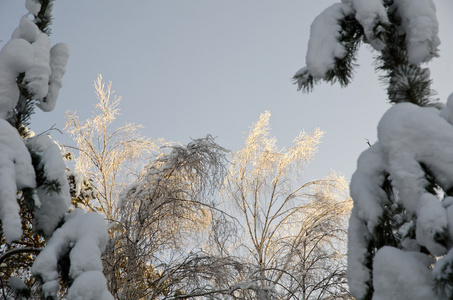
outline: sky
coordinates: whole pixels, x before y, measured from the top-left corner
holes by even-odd
[[[63,131],[65,110],[76,111],[81,119],[90,117],[96,100],[93,84],[99,73],[106,82],[111,81],[117,96],[121,96],[121,115],[116,124],[120,126],[128,122],[144,125],[142,133],[149,137],[185,143],[208,134],[215,136],[220,145],[233,151],[239,150],[250,127],[264,111],[271,111],[271,136],[277,138],[279,148],[289,147],[300,131],[312,132],[316,127],[326,132],[319,149],[305,176],[308,180],[323,177],[333,170],[341,173],[349,180],[354,171],[359,154],[368,147],[367,141],[376,142],[376,127],[382,114],[390,107],[384,87],[373,68],[373,54],[369,47],[362,45],[358,58],[359,67],[352,83],[346,88],[321,82],[310,95],[299,92],[291,80],[294,73],[305,65],[305,58],[311,23],[316,16],[336,1],[288,0],[283,1],[197,0],[185,1],[169,0],[161,1],[149,0],[123,1],[113,0],[79,1],[56,0],[54,5],[51,44],[65,42],[70,46],[71,52],[57,106],[52,113],[36,113],[32,118],[31,129],[38,133],[45,131],[54,125]],[[435,0],[440,27],[440,56],[428,64],[439,99],[444,103],[453,89],[453,39],[450,32],[453,27],[453,0]],[[23,0],[0,0],[0,47],[6,43],[26,11]],[[70,135],[53,132],[52,137],[62,143],[71,143]]]

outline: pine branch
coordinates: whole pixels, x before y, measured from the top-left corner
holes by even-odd
[[[59,181],[57,179],[49,180],[46,175],[44,167],[41,163],[42,159],[41,155],[32,149],[28,148],[32,159],[32,163],[36,173],[36,183],[38,188],[43,187],[46,191],[49,194],[56,193],[60,193],[61,191],[61,185]]]
[[[356,53],[363,39],[364,35],[363,29],[354,16],[349,15],[341,19],[339,23],[341,27],[340,37],[338,41],[344,46],[346,55],[342,58],[335,58],[335,62],[334,67],[327,72],[322,80],[333,84],[338,81],[342,87],[346,87],[353,79],[354,69],[357,65],[356,60]],[[320,79],[313,77],[306,67],[296,73],[293,78],[294,83],[298,85],[298,91],[302,90],[304,92],[312,92],[314,85],[318,83]]]
[[[318,83],[319,81],[310,74],[307,67],[304,67],[295,74],[293,78],[295,84],[299,85],[298,86],[297,90],[301,92],[301,90],[306,93],[312,92],[314,88],[314,85]]]
[[[341,36],[339,42],[345,47],[346,53],[345,57],[340,59],[336,57],[334,68],[326,74],[325,81],[333,83],[338,81],[342,87],[346,86],[352,81],[354,69],[357,65],[355,56],[359,46],[364,36],[363,29],[357,20],[352,16],[347,16],[339,22],[342,29]]]
[[[29,92],[24,81],[25,73],[22,73],[18,76],[16,81],[20,91],[18,103],[14,109],[9,112],[7,119],[10,124],[17,129],[22,137],[27,137],[27,127],[30,123],[31,115],[34,114],[34,110],[36,102],[34,99],[34,95]],[[54,0],[40,0],[41,6],[40,10],[35,18],[35,23],[41,31],[49,35],[51,31],[49,26],[51,25],[52,19],[51,13]]]
[[[436,100],[432,98],[436,94],[431,88],[431,82],[429,69],[420,67],[420,65],[414,65],[409,63],[408,58],[407,48],[405,40],[406,37],[398,32],[398,23],[393,15],[389,15],[392,26],[389,26],[384,36],[386,46],[376,58],[375,63],[377,71],[382,71],[386,74],[379,78],[388,86],[388,90],[389,102],[394,103],[409,102],[421,106],[432,106]]]
[[[49,27],[51,25],[52,21],[52,16],[51,14],[54,0],[40,0],[41,6],[41,8],[38,14],[35,19],[35,23],[41,31],[49,35],[50,35],[51,31]]]

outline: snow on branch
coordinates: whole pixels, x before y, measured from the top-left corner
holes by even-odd
[[[351,3],[355,11],[355,17],[362,26],[367,40],[375,50],[382,50],[385,46],[384,39],[385,27],[389,26],[389,22],[385,8],[382,0],[352,0]]]
[[[107,285],[106,280],[102,272],[102,263],[100,257],[106,245],[108,237],[107,232],[106,225],[102,216],[95,213],[84,213],[78,209],[65,216],[65,223],[53,233],[46,246],[37,257],[34,263],[31,271],[36,276],[40,276],[44,283],[42,289],[45,297],[56,299],[59,288],[58,277],[58,265],[60,260],[69,252],[70,267],[69,272],[69,276],[73,281],[68,293],[67,300],[84,299],[98,299],[105,300],[113,298],[107,289]]]
[[[5,235],[7,243],[20,239],[22,234],[22,226],[19,213],[20,209],[16,199],[17,191],[26,188],[35,188],[35,172],[33,168],[30,155],[23,141],[19,135],[16,129],[11,126],[8,122],[0,118],[0,218],[2,222],[2,230]]]
[[[35,23],[26,16],[23,16],[18,27],[14,31],[11,39],[2,49],[0,53],[0,118],[6,118],[8,112],[15,108],[18,102],[21,88],[28,98],[37,100],[42,103],[38,106],[45,111],[49,111],[54,108],[59,89],[61,88],[61,79],[64,73],[69,53],[68,47],[64,44],[56,44],[51,51],[48,35],[41,31]],[[26,5],[30,6],[31,11],[35,12],[38,4],[33,1],[28,1]],[[20,77],[19,83],[16,83],[18,77]]]
[[[164,191],[167,196],[178,189],[185,189],[190,190],[195,199],[200,194],[212,192],[212,188],[223,179],[226,171],[224,166],[225,156],[228,151],[217,144],[212,136],[209,135],[204,138],[195,139],[187,145],[176,145],[169,147],[171,149],[170,153],[161,156],[147,166],[147,170],[142,180],[133,184],[124,191],[120,197],[118,206],[122,206],[126,198],[133,199],[153,198],[157,193]]]
[[[42,231],[46,237],[51,235],[63,218],[65,213],[68,211],[71,199],[69,191],[69,185],[65,171],[66,167],[58,145],[47,135],[38,135],[27,140],[27,146],[32,156],[36,171],[37,193],[41,202],[40,206],[35,208],[34,226],[36,226],[35,230],[39,232]]]
[[[407,294],[398,283],[398,278],[407,274],[420,279],[419,293],[426,296],[413,299],[437,299],[433,291],[435,282],[445,285],[447,278],[451,278],[453,271],[450,267],[453,261],[453,254],[444,257],[453,241],[453,199],[450,195],[453,187],[453,128],[450,122],[453,117],[451,108],[453,100],[451,95],[443,111],[432,108],[419,106],[409,103],[401,103],[394,106],[385,113],[378,125],[378,142],[364,152],[359,159],[357,169],[351,179],[351,195],[354,201],[354,208],[351,215],[349,227],[348,260],[348,279],[352,296],[363,300],[374,285],[376,299],[390,299],[390,295]],[[394,261],[400,261],[401,251],[416,251],[417,266],[411,263],[415,258],[405,258],[406,262],[413,265],[405,268]],[[440,257],[434,266],[434,275],[422,261],[428,259],[421,249],[433,256]],[[395,196],[391,199],[385,189],[386,181],[390,182]],[[392,215],[400,221],[393,221],[385,214],[392,210],[400,216]],[[388,243],[382,243],[382,237],[392,241]],[[391,226],[392,231],[386,231],[385,226]],[[417,285],[411,283],[407,286],[412,288]],[[378,284],[387,287],[379,289]],[[397,209],[398,204],[403,210]]]
[[[342,86],[345,86],[351,81],[354,63],[354,55],[363,34],[363,29],[354,17],[354,10],[350,5],[342,3],[338,3],[329,7],[316,17],[311,26],[310,35],[306,57],[306,67],[299,70],[294,76],[294,80],[298,84],[299,90],[310,91],[315,83],[322,79],[329,82],[339,81]]]
[[[400,28],[406,35],[406,41],[409,63],[416,65],[421,63],[430,61],[434,57],[438,56],[440,41],[438,35],[438,20],[437,22],[435,3],[431,0],[396,0],[394,3],[394,8],[401,24]]]
[[[56,104],[59,92],[62,86],[62,78],[65,73],[65,67],[67,63],[69,55],[69,49],[67,45],[63,43],[60,43],[53,46],[50,50],[50,72],[48,92],[46,96],[42,98],[41,102],[37,106],[42,110],[46,112],[53,110]]]

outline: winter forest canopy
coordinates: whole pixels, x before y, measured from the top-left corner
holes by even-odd
[[[324,133],[319,128],[310,133],[301,132],[289,148],[278,148],[276,139],[270,136],[270,113],[265,111],[251,127],[240,150],[232,152],[217,144],[212,136],[195,139],[185,145],[143,136],[139,124],[116,125],[121,100],[99,75],[94,84],[96,101],[92,116],[83,120],[74,112],[67,111],[65,131],[73,138],[71,143],[60,145],[53,141],[48,132],[36,134],[28,130],[35,107],[47,113],[55,107],[69,55],[68,45],[61,43],[51,46],[49,39],[52,14],[52,0],[25,0],[25,9],[29,12],[18,21],[18,26],[0,52],[0,218],[1,222],[0,297],[5,299],[354,299],[442,299],[452,298],[453,194],[453,164],[452,155],[453,96],[444,104],[435,99],[427,63],[438,56],[439,39],[435,5],[431,0],[346,0],[328,7],[312,23],[305,66],[293,77],[300,90],[311,91],[321,80],[346,86],[353,80],[357,51],[362,44],[367,44],[376,57],[375,69],[381,74],[392,106],[377,125],[378,141],[361,154],[350,184],[351,201],[344,177],[334,173],[322,179],[305,181],[301,174],[312,160]]]
[[[2,137],[0,176],[1,263],[0,296],[4,299],[227,299],[301,299],[336,297],[349,298],[345,275],[346,223],[351,204],[343,177],[334,173],[322,179],[305,182],[301,178],[302,169],[312,161],[323,133],[320,129],[310,133],[301,132],[289,149],[277,149],[276,139],[270,137],[269,112],[264,112],[251,128],[243,148],[234,153],[218,145],[210,134],[184,145],[159,139],[152,140],[141,135],[140,126],[133,124],[116,126],[120,100],[100,75],[94,85],[97,100],[92,117],[81,121],[76,113],[67,111],[65,131],[73,137],[73,144],[59,145],[48,135],[53,131],[36,134],[28,129],[35,107],[47,112],[54,109],[69,56],[68,46],[64,43],[51,46],[49,41],[52,1],[26,0],[25,7],[28,11],[0,53],[0,88]]]

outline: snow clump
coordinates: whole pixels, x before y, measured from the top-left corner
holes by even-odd
[[[102,216],[96,213],[85,213],[80,210],[76,210],[66,215],[64,224],[53,233],[46,246],[37,257],[33,265],[31,270],[33,274],[42,278],[44,282],[43,286],[43,290],[45,297],[56,297],[59,289],[58,278],[58,262],[65,254],[69,252],[70,265],[69,275],[74,282],[69,289],[68,296],[68,300],[94,300],[101,299],[105,300],[113,298],[107,290],[107,285],[106,280],[102,273],[102,267],[101,254],[105,248],[108,238],[106,225]]]
[[[445,192],[453,188],[453,128],[451,122],[453,118],[453,99],[451,95],[442,111],[434,108],[420,107],[410,103],[396,104],[385,113],[378,125],[378,142],[363,152],[359,158],[356,172],[352,176],[350,189],[354,204],[349,223],[348,264],[348,280],[351,294],[358,299],[364,297],[372,280],[375,292],[373,299],[400,299],[398,295],[404,295],[403,299],[433,299],[433,278],[442,278],[442,273],[439,268],[452,268],[453,254],[444,255],[453,244],[453,198],[434,195],[427,192],[426,188],[429,184],[425,174],[427,169],[436,180],[436,182]],[[398,198],[410,218],[416,215],[416,224],[407,224],[406,229],[415,225],[415,239],[406,239],[402,242],[403,250],[386,246],[378,250],[374,259],[374,266],[372,270],[367,266],[369,259],[368,246],[384,213],[384,207],[389,204],[383,187],[386,176],[390,180]],[[432,254],[439,257],[432,271],[425,262],[426,258],[423,254],[405,255],[413,250],[417,251],[424,247]]]
[[[339,40],[342,29],[338,22],[354,12],[350,5],[338,3],[329,7],[316,17],[311,26],[310,35],[306,57],[306,65],[309,73],[316,78],[324,78],[327,72],[334,67],[336,58],[341,59],[345,57],[347,52],[344,46]],[[301,72],[301,69],[296,75]]]
[[[45,111],[49,111],[53,109],[61,86],[61,79],[65,71],[65,67],[68,59],[69,50],[66,44],[56,44],[51,50],[48,36],[44,33],[40,31],[36,24],[25,16],[21,20],[19,25],[12,34],[12,38],[2,49],[0,53],[0,118],[5,119],[8,112],[17,105],[20,93],[16,80],[20,74],[24,74],[23,82],[24,86],[33,98],[39,101],[38,107]],[[34,1],[28,1],[32,11],[34,11],[33,5]]]
[[[30,155],[22,139],[15,128],[14,128],[6,121],[0,118],[0,219],[2,222],[2,229],[6,239],[6,243],[10,243],[15,240],[19,240],[22,235],[22,226],[19,213],[20,208],[17,202],[17,191],[26,188],[35,188],[35,172],[32,164]]]

